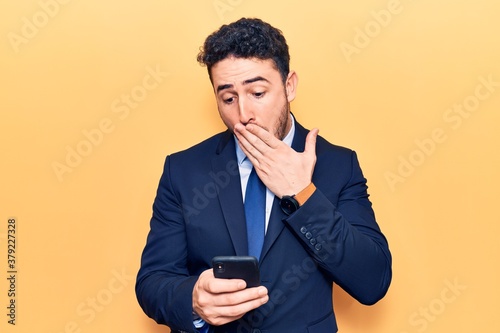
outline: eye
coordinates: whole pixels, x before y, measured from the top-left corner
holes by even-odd
[[[226,104],[231,104],[234,100],[236,98],[232,97],[229,97],[231,98],[227,98],[222,101]]]
[[[257,98],[261,98],[263,97],[265,93],[263,92],[258,92],[254,93],[254,96]]]

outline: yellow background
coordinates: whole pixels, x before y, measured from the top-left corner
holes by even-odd
[[[393,255],[394,280],[386,297],[372,308],[359,305],[339,289],[335,289],[335,307],[341,332],[409,333],[418,332],[499,332],[499,247],[500,217],[498,199],[500,160],[499,154],[500,58],[500,3],[491,0],[291,1],[244,0],[162,1],[41,0],[37,1],[3,1],[0,5],[0,155],[0,332],[168,332],[145,316],[135,300],[134,281],[149,225],[152,204],[165,155],[190,146],[223,129],[216,110],[206,71],[194,59],[205,37],[221,25],[245,16],[257,16],[282,29],[289,43],[293,68],[300,74],[299,92],[291,108],[303,126],[320,128],[320,134],[332,142],[357,150],[379,222],[388,239]],[[17,222],[17,325],[7,325],[7,220],[13,217]],[[71,160],[72,168],[65,161],[71,149],[78,149],[87,155]],[[127,107],[122,100],[127,95],[136,97]],[[91,146],[85,133],[94,133]],[[67,166],[56,173],[54,166]],[[150,71],[159,73],[153,81]]]

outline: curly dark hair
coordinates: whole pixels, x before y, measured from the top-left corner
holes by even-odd
[[[285,38],[280,30],[273,27],[269,24],[257,18],[242,18],[237,21],[230,24],[221,26],[219,30],[216,31],[207,37],[197,57],[198,62],[202,65],[206,65],[211,81],[211,68],[218,62],[232,56],[239,58],[257,58],[263,60],[272,59],[281,75],[283,82],[286,82],[289,71],[289,67],[290,57],[288,47]]]

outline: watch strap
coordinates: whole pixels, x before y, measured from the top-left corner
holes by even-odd
[[[302,206],[309,198],[314,192],[316,189],[315,185],[311,182],[308,186],[295,195],[294,198],[296,199],[300,206]]]

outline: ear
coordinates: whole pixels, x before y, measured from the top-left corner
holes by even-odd
[[[287,77],[287,79],[285,83],[285,88],[287,96],[287,99],[289,103],[293,101],[295,99],[297,86],[298,84],[298,76],[296,72],[292,70],[293,71],[290,71]]]

